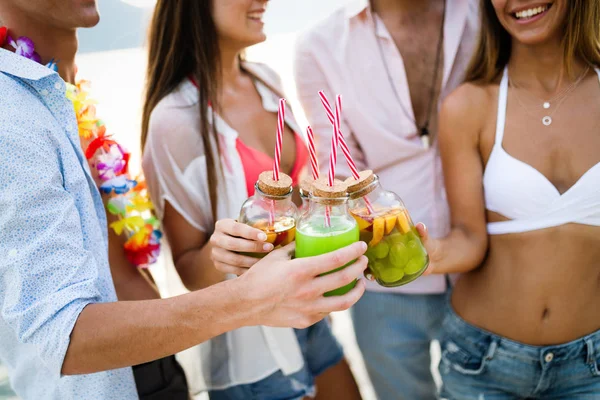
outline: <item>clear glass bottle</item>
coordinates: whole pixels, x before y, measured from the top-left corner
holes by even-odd
[[[296,237],[296,257],[300,258],[319,255],[331,252],[359,241],[359,234],[357,222],[350,214],[348,208],[348,197],[346,191],[346,185],[338,181],[333,187],[329,187],[326,183],[318,181],[314,183],[312,192],[310,196],[308,211],[300,216],[297,224]],[[356,280],[348,285],[326,293],[325,296],[343,295],[349,291],[356,285]],[[330,273],[346,267],[346,265],[335,270]]]
[[[302,203],[299,209],[299,216],[307,212],[308,212],[310,200],[310,194],[312,190],[312,187],[315,182],[312,178],[306,177],[300,181],[299,186],[298,184],[299,195],[301,199]]]
[[[282,173],[280,175],[280,180],[275,182],[272,178],[272,172],[268,171],[261,174],[255,186],[255,194],[251,197],[242,205],[238,219],[238,221],[261,230],[267,234],[267,242],[271,243],[277,248],[284,246],[294,241],[296,230],[296,222],[298,211],[296,206],[292,200],[292,181],[290,177]],[[255,257],[261,257],[265,255],[261,253],[247,253]]]
[[[419,235],[401,198],[394,193],[383,189],[377,176],[371,171],[361,171],[359,181],[352,178],[347,179],[349,198],[349,206],[350,212],[358,223],[360,234],[360,239],[368,244],[367,256],[369,260],[369,267],[375,278],[380,285],[386,287],[395,287],[404,285],[415,280],[426,270],[429,263],[429,258]]]

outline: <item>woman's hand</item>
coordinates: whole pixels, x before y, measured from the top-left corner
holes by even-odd
[[[252,266],[261,259],[237,253],[270,253],[273,249],[273,245],[266,242],[267,236],[263,231],[238,222],[232,219],[218,220],[215,226],[215,231],[209,240],[212,246],[211,257],[217,270],[223,273],[230,274],[241,275],[246,272]]]
[[[427,269],[422,275],[428,275],[438,273],[435,269],[436,263],[441,259],[440,250],[441,246],[441,242],[436,239],[430,238],[426,227],[424,223],[419,223],[415,226],[421,238],[421,240],[428,254],[429,260],[429,265]],[[367,269],[364,274],[366,278],[370,281],[376,281],[370,269]]]
[[[429,260],[429,265],[427,269],[422,275],[428,275],[437,273],[436,270],[436,264],[441,260],[440,241],[436,239],[430,238],[428,232],[427,227],[422,223],[418,223],[416,226],[417,232],[419,233],[422,242],[428,254]]]

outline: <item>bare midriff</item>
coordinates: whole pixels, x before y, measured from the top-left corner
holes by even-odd
[[[486,259],[480,267],[462,276],[456,284],[452,297],[453,308],[464,320],[476,326],[512,340],[531,345],[554,345],[569,342],[600,329],[600,313],[598,307],[600,300],[600,227],[577,224],[567,224],[556,227],[516,234],[491,235],[489,239],[489,251]],[[496,214],[488,212],[488,221],[505,220]]]

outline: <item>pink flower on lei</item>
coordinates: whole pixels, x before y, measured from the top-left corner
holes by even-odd
[[[15,54],[19,55],[39,63],[41,63],[41,58],[38,53],[35,52],[34,44],[32,40],[27,37],[22,36],[15,40],[9,35],[7,38],[8,44],[15,49]]]
[[[108,151],[98,155],[96,163],[96,169],[98,170],[99,176],[103,181],[106,181],[122,174],[126,171],[128,161],[126,156],[127,152],[118,144],[113,144]]]

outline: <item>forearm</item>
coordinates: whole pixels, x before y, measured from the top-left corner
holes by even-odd
[[[90,304],[81,313],[71,334],[70,343],[62,368],[62,373],[68,375],[92,373],[135,365],[147,362],[173,354],[210,339],[227,331],[251,324],[252,309],[247,302],[240,298],[241,291],[235,286],[239,284],[235,280],[224,282],[204,290],[168,299],[98,304]]]
[[[437,246],[435,253],[434,273],[446,274],[447,273],[462,273],[470,271],[478,267],[482,262],[485,257],[487,248],[487,235],[479,235],[471,233],[467,230],[461,227],[453,227],[450,234],[444,238],[437,241]]]
[[[188,290],[196,290],[203,289],[225,280],[225,275],[216,269],[211,258],[212,246],[209,240],[202,248],[190,250],[183,254],[176,260],[175,265],[181,280]]]

